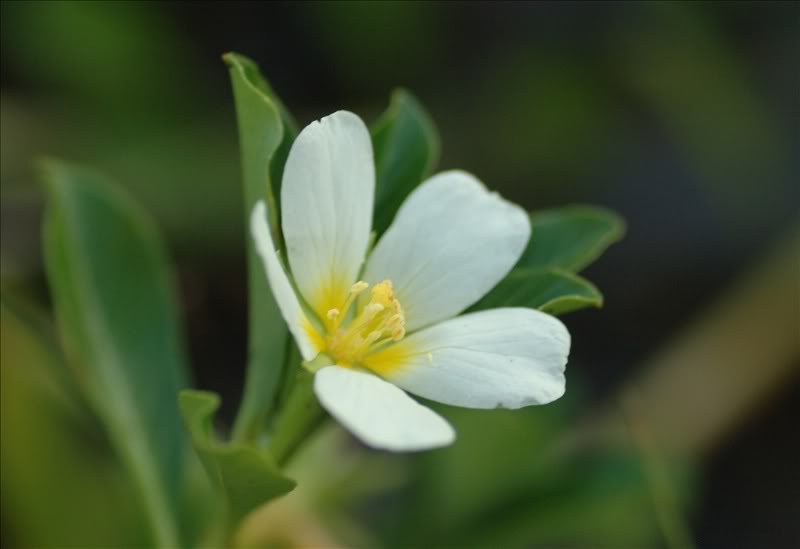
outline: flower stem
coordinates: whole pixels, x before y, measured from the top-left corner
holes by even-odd
[[[313,374],[303,368],[298,368],[291,390],[287,397],[280,415],[277,419],[269,446],[270,450],[278,465],[282,466],[286,464],[294,453],[322,422],[325,413],[319,404],[313,391]]]

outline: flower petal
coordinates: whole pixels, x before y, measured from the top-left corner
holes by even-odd
[[[367,263],[364,278],[370,284],[391,278],[397,296],[405,311],[407,330],[412,331],[454,316],[482,297],[507,274],[522,254],[530,236],[530,221],[524,210],[489,191],[472,175],[457,170],[438,174],[420,185],[405,201],[392,224],[380,240]]]
[[[287,247],[288,262],[299,290],[313,310],[324,320],[328,310],[341,306],[362,265],[370,236],[375,184],[374,160],[369,132],[359,117],[350,112],[340,111],[312,123],[301,132],[292,146],[285,166],[281,191],[283,232]]]
[[[321,368],[315,375],[314,390],[322,406],[338,421],[366,444],[374,448],[395,451],[413,451],[431,449],[451,444],[455,439],[455,432],[446,420],[428,408],[416,402],[402,390],[370,373],[337,366]]]
[[[365,362],[366,366],[398,386],[416,395],[447,404],[471,408],[518,408],[530,405],[548,403],[563,395],[565,388],[564,372],[570,347],[570,334],[558,319],[536,310],[523,308],[502,308],[464,315],[441,323],[413,334],[396,345],[369,357]]]
[[[282,315],[296,341],[304,360],[311,360],[318,354],[311,336],[316,333],[311,325],[305,317],[302,308],[277,255],[272,239],[267,218],[267,209],[264,201],[258,201],[251,212],[250,227],[257,251],[263,262],[269,284]]]

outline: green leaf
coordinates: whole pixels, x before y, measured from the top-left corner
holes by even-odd
[[[11,547],[139,547],[151,545],[141,503],[113,455],[99,423],[86,406],[86,399],[77,392],[73,378],[49,334],[49,329],[31,306],[4,293],[0,306],[0,428],[2,432],[0,455],[2,484],[3,542]]]
[[[269,182],[275,201],[275,207],[280,210],[280,187],[282,179],[283,168],[291,146],[298,133],[297,124],[293,117],[262,74],[254,61],[240,54],[228,52],[223,58],[230,68],[239,120],[243,162],[245,143],[242,130],[247,129],[249,138],[260,132],[267,142],[271,144],[272,123],[272,114],[264,112],[263,98],[271,104],[271,108],[278,111],[282,128],[280,144],[274,152],[262,151],[269,163]],[[258,145],[258,139],[252,141],[248,140],[247,145]],[[255,117],[244,120],[240,119],[243,114]],[[237,85],[247,84],[244,89],[237,89]],[[244,124],[254,124],[243,129]],[[266,118],[269,124],[262,124]],[[242,103],[240,101],[240,91],[245,93],[241,94]]]
[[[29,299],[10,291],[4,291],[0,303],[0,310],[10,326],[18,327],[14,332],[29,342],[25,349],[35,349],[43,354],[37,359],[36,369],[44,368],[50,386],[64,397],[61,401],[73,403],[75,413],[83,416],[82,421],[91,421],[98,424],[93,418],[86,399],[75,377],[66,365],[58,343],[55,327],[48,311],[39,308],[39,306]]]
[[[591,282],[579,276],[566,271],[552,268],[546,269],[516,268],[488,294],[470,308],[470,311],[512,306],[536,308],[553,315],[558,315],[588,307],[601,307],[603,303],[603,296]]]
[[[179,395],[180,408],[196,451],[217,489],[222,495],[226,504],[228,527],[232,527],[249,512],[266,502],[289,492],[295,487],[295,482],[281,474],[270,454],[265,451],[239,443],[225,444],[218,441],[213,432],[213,417],[220,404],[219,396],[211,392],[184,390]]]
[[[186,383],[187,375],[173,284],[173,276],[164,244],[150,220],[123,191],[92,170],[48,160],[43,167],[48,199],[44,230],[46,270],[60,330],[67,354],[81,381],[96,412],[106,426],[113,445],[141,492],[158,545],[175,546],[180,544],[175,515],[178,508],[183,471],[184,444],[175,395]]]
[[[418,101],[407,91],[400,89],[393,93],[388,110],[372,125],[371,132],[376,164],[376,187],[374,228],[379,235],[387,228],[404,199],[431,171],[438,160],[440,147],[438,134],[432,121]]]
[[[579,272],[595,260],[612,244],[621,239],[625,231],[625,223],[619,215],[607,209],[583,205],[573,205],[565,207],[531,213],[532,235],[527,248],[517,265],[519,267],[553,267],[572,272]]]
[[[223,57],[229,67],[238,120],[244,193],[245,218],[248,219],[254,205],[261,200],[265,200],[270,210],[274,243],[282,242],[279,229],[278,204],[279,179],[285,158],[295,134],[295,124],[277,100],[254,62],[240,54],[230,53]],[[256,253],[248,230],[246,235],[249,302],[249,332],[248,336],[249,354],[244,394],[232,435],[235,440],[254,440],[260,433],[273,406],[285,363],[288,331],[269,287],[262,264]]]

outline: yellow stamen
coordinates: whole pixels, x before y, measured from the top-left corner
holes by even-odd
[[[326,325],[327,331],[325,351],[340,364],[348,366],[363,362],[365,357],[384,348],[388,343],[400,341],[405,336],[405,319],[402,307],[394,294],[391,281],[386,280],[373,286],[370,293],[370,300],[347,325],[343,326],[349,310],[357,295],[368,288],[368,284],[362,281],[358,282],[352,286],[341,310],[332,308],[327,314],[328,321]]]
[[[352,285],[349,290],[347,297],[341,307],[342,308],[333,308],[327,311],[327,318],[326,327],[329,333],[332,333],[336,331],[346,316],[351,306],[359,294],[370,286],[364,281],[359,281]]]

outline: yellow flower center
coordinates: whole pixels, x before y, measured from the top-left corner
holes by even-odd
[[[327,331],[325,339],[325,351],[341,365],[348,366],[359,363],[367,356],[381,349],[390,343],[399,341],[405,336],[405,319],[401,305],[394,294],[391,281],[386,280],[374,285],[370,291],[370,301],[360,309],[351,321],[347,322],[347,313],[359,294],[368,289],[369,285],[361,280],[351,287],[342,309],[334,308],[328,310],[324,320]]]

